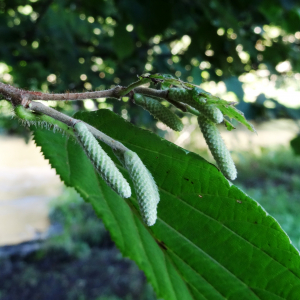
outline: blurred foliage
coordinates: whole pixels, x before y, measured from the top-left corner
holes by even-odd
[[[297,135],[295,138],[290,141],[290,144],[293,150],[296,155],[300,155],[300,135]]]
[[[300,118],[299,113],[285,110],[283,106],[277,105],[275,110],[265,105],[258,96],[255,105],[243,102],[244,92],[240,75],[251,73],[262,79],[268,79],[280,86],[286,78],[300,77],[300,65],[299,54],[300,46],[299,15],[300,3],[290,0],[272,1],[268,0],[256,1],[231,0],[227,1],[213,0],[209,2],[185,0],[176,1],[142,0],[69,1],[47,0],[43,1],[31,0],[26,4],[19,0],[0,0],[0,80],[26,89],[58,92],[103,89],[115,84],[128,85],[136,75],[148,72],[174,74],[184,80],[198,84],[206,82],[224,82],[228,91],[233,91],[240,101],[239,107],[247,116],[262,118],[286,116]],[[152,118],[128,102],[114,102],[114,110],[135,123],[144,124],[147,128],[151,127]],[[89,100],[78,104],[73,109],[83,108],[90,109],[112,107],[112,101]]]
[[[273,149],[261,148],[260,154],[247,153],[239,153],[236,160],[239,174],[235,184],[240,187],[250,196],[255,198],[264,208],[271,215],[275,218],[290,237],[295,247],[300,249],[300,228],[299,223],[300,203],[299,199],[300,187],[300,176],[299,172],[300,166],[300,157],[295,155],[290,148],[281,147]]]
[[[15,0],[10,1],[0,0],[1,60],[7,65],[8,71],[17,85],[30,89],[53,88],[57,91],[89,89],[89,82],[93,88],[107,87],[113,83],[126,85],[131,81],[129,74],[140,74],[146,71],[168,73],[179,71],[183,80],[192,75],[195,84],[199,84],[202,80],[200,62],[206,61],[210,79],[217,81],[223,78],[241,74],[252,69],[257,70],[260,64],[266,64],[271,73],[280,74],[274,67],[279,63],[288,59],[295,72],[300,72],[299,52],[300,46],[300,37],[296,34],[300,20],[299,5],[292,1],[272,1],[268,0],[247,2],[241,0],[227,1],[213,0],[206,4],[201,1],[118,0],[114,1],[32,1],[23,7],[23,1]],[[222,75],[216,75],[217,68],[223,71]],[[86,75],[87,80],[79,80],[82,74]],[[55,74],[50,78],[46,78],[51,74]],[[248,54],[241,55],[241,51]]]

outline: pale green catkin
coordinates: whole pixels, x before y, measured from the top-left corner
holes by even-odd
[[[150,172],[145,166],[139,157],[135,152],[129,150],[124,153],[123,160],[124,167],[127,169],[130,176],[133,182],[139,206],[140,210],[143,220],[147,226],[151,226],[155,224],[157,217],[157,207],[159,200],[159,194],[157,186]]]
[[[121,173],[117,168],[111,159],[102,148],[99,144],[96,139],[83,122],[75,123],[74,129],[76,137],[86,154],[93,164],[95,168],[101,176],[112,189],[123,198],[127,198],[131,196],[131,191],[130,187],[128,183]]]
[[[211,104],[210,105],[206,104],[199,107],[198,106],[198,110],[206,117],[211,121],[216,124],[218,124],[222,122],[224,118],[223,119],[223,115],[219,108]]]
[[[223,115],[221,111],[214,105],[210,104],[206,104],[205,96],[209,95],[210,94],[206,92],[202,92],[199,96],[197,92],[197,89],[190,90],[182,88],[170,88],[168,94],[168,98],[172,100],[182,102],[187,104],[193,107],[205,115],[208,119],[217,124],[223,121]]]
[[[17,105],[14,109],[14,111],[16,115],[21,121],[24,126],[29,126],[33,125],[37,127],[45,128],[49,130],[53,130],[55,132],[60,132],[63,134],[67,133],[68,134],[72,134],[72,132],[67,125],[46,115],[40,114],[36,114],[32,112],[28,109],[26,109],[21,105]]]
[[[135,103],[151,113],[154,117],[162,122],[168,126],[172,129],[176,131],[180,131],[183,129],[183,125],[179,117],[163,105],[157,100],[154,99],[150,97],[135,93],[134,96]]]
[[[14,111],[17,117],[19,117],[21,120],[23,125],[28,126],[32,125],[36,125],[36,123],[38,120],[36,115],[29,110],[24,108],[25,107],[21,105],[17,105],[14,109]]]
[[[215,124],[202,115],[198,116],[198,122],[201,130],[208,146],[221,171],[227,179],[234,180],[237,176],[237,172],[236,168],[229,151],[226,146]]]
[[[160,199],[158,188],[152,175],[148,169],[144,166],[147,171],[149,175],[149,178],[153,187],[155,195],[154,195],[158,204],[159,201]],[[115,155],[124,167],[127,168],[125,164],[124,154],[125,153],[118,150],[113,150],[113,151]],[[132,153],[134,153],[133,151]],[[136,153],[135,155],[137,155]]]

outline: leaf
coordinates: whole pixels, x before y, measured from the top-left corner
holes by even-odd
[[[236,129],[231,122],[229,122],[225,117],[224,119],[224,123],[227,130],[230,131],[234,129]]]
[[[168,300],[222,300],[278,299],[299,300],[300,290],[300,259],[299,254],[274,218],[268,215],[261,206],[224,178],[217,168],[196,154],[187,151],[145,130],[139,129],[108,110],[101,111],[77,113],[75,117],[88,122],[137,153],[152,174],[159,188],[161,200],[158,206],[158,220],[154,226],[147,228],[143,225],[134,192],[131,198],[124,200],[111,190],[98,175],[80,147],[72,138],[67,139],[50,131],[36,130],[34,134],[37,145],[41,146],[44,154],[66,185],[74,187],[86,201],[90,202],[110,232],[113,240],[124,255],[133,259],[144,272],[156,291],[158,297]],[[132,186],[128,176],[109,148],[102,146],[117,164]]]
[[[229,118],[233,118],[237,120],[239,122],[244,125],[251,131],[256,133],[254,126],[245,119],[244,114],[233,106],[231,105],[216,105],[222,112],[223,114],[228,116]]]

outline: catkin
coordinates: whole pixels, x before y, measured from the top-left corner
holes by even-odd
[[[155,224],[157,217],[157,207],[159,200],[159,193],[155,182],[150,172],[145,166],[139,157],[135,152],[129,150],[125,152],[122,160],[125,168],[127,169],[130,176],[133,182],[140,210],[143,220],[147,226],[151,226]]]
[[[223,120],[223,115],[219,108],[211,104],[210,105],[206,104],[198,107],[198,110],[206,117],[211,121],[216,124],[218,124],[222,122]]]
[[[40,126],[41,128],[45,128],[49,130],[51,129],[55,132],[60,132],[64,135],[65,133],[68,134],[72,133],[67,125],[47,115],[41,114],[37,114],[33,113],[30,109],[26,109],[21,105],[17,105],[14,109],[16,115],[21,121],[24,126],[29,126],[33,125],[37,127]]]
[[[226,146],[215,124],[209,120],[204,116],[200,115],[198,118],[198,122],[201,130],[208,146],[221,171],[227,179],[234,180],[237,176],[237,172],[236,168],[229,151]]]
[[[25,107],[21,105],[17,105],[14,109],[14,111],[17,117],[19,117],[22,121],[23,125],[27,125],[28,126],[32,125],[36,125],[37,120],[38,120],[36,115],[29,110],[24,108]]]
[[[168,98],[172,100],[182,102],[187,104],[193,107],[199,111],[207,117],[208,119],[217,124],[222,122],[223,120],[223,115],[219,108],[218,108],[214,105],[205,103],[206,101],[203,95],[199,95],[199,97],[195,91],[196,90],[190,90],[182,88],[170,88],[168,94]],[[203,92],[202,94],[208,95],[208,93]]]
[[[95,168],[101,176],[111,188],[123,198],[127,198],[131,196],[131,190],[129,184],[117,168],[111,159],[102,148],[83,122],[75,123],[74,129],[76,137],[86,154],[93,164]]]
[[[168,98],[172,100],[180,102],[185,103],[192,106],[196,108],[195,105],[202,103],[200,102],[204,103],[203,100],[199,100],[200,103],[197,103],[193,96],[193,92],[194,91],[183,88],[170,88],[168,92]]]
[[[135,103],[151,113],[154,117],[162,122],[168,126],[172,129],[176,131],[180,131],[183,129],[183,125],[179,117],[163,105],[157,100],[154,99],[150,97],[135,93],[134,96]]]

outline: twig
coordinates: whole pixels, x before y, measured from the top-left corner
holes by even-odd
[[[151,82],[151,80],[147,78],[142,78],[144,79],[138,80],[139,81],[133,83],[126,88],[122,91],[120,92],[120,96],[123,96],[127,94],[132,90],[137,87],[146,83]]]
[[[101,98],[105,97],[120,98],[120,92],[126,88],[118,86],[111,89],[107,90],[79,93],[50,94],[40,92],[28,91],[16,88],[9,85],[4,84],[0,82],[0,93],[4,95],[7,99],[9,101],[13,102],[14,105],[21,104],[25,104],[21,102],[26,99],[27,101],[36,100],[47,100],[45,101],[52,100],[56,101],[75,100],[79,100],[95,98]]]
[[[82,121],[78,119],[73,118],[62,113],[56,110],[46,106],[43,104],[39,102],[31,102],[29,105],[30,109],[36,112],[47,115],[59,121],[60,121],[73,128],[75,124]],[[130,149],[127,148],[121,143],[113,139],[102,132],[98,130],[92,126],[84,122],[87,127],[94,136],[115,150],[119,150],[123,152],[124,152]]]
[[[117,86],[111,89],[99,91],[78,93],[50,94],[46,93],[22,90],[6,84],[0,83],[0,92],[7,100],[12,102],[14,106],[20,104],[24,106],[24,107],[28,107],[30,102],[33,100],[41,100],[50,101],[48,100],[58,101],[92,99],[109,97],[119,99],[119,98],[128,94],[133,90],[134,92],[150,96],[159,98],[164,99],[183,111],[198,115],[198,112],[193,109],[187,105],[177,102],[168,99],[168,90],[160,90],[149,88],[139,86],[150,81],[149,79],[142,79],[132,84],[127,87]]]
[[[3,94],[7,100],[12,102],[15,106],[21,104],[27,108],[29,104],[32,100],[59,101],[68,101],[88,99],[103,98],[109,97],[118,99],[123,96],[127,95],[133,88],[139,93],[165,98],[167,94],[167,91],[159,91],[159,90],[142,87],[136,87],[150,81],[147,79],[145,80],[143,79],[132,84],[127,87],[117,86],[111,89],[91,92],[75,93],[71,93],[55,94],[38,92],[32,91],[28,91],[20,89],[14,87],[0,82],[0,94]]]
[[[167,96],[168,94],[168,90],[160,90],[148,88],[142,87],[138,87],[134,89],[134,92],[146,95],[151,96],[162,98],[166,100],[168,100]]]

